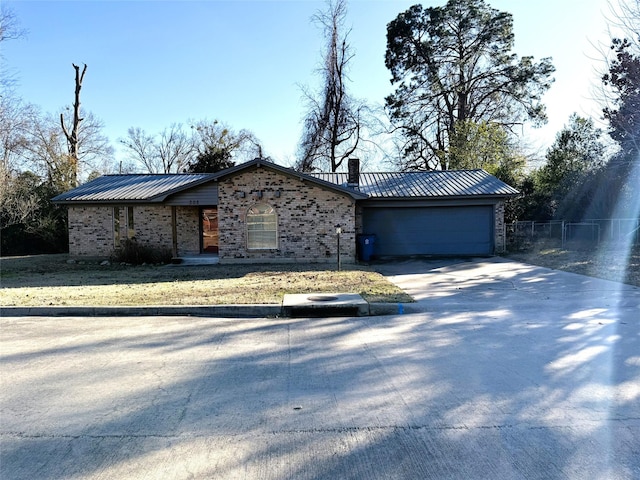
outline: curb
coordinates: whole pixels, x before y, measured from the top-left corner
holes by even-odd
[[[63,306],[23,307],[0,307],[0,317],[49,316],[53,317],[70,316],[103,317],[114,316],[193,316],[227,318],[238,318],[283,317],[283,306],[273,304],[258,304],[256,305],[222,305],[200,306],[142,306],[138,307],[130,306],[75,306],[69,307]],[[368,316],[391,315],[400,313],[398,304],[392,303],[368,303],[368,312],[363,314]]]
[[[223,305],[201,306],[145,306],[137,307],[117,306],[111,307],[107,306],[65,307],[52,306],[44,307],[0,307],[0,317],[41,316],[86,316],[90,317],[103,316],[205,316],[231,318],[252,317],[279,317],[282,309],[280,305],[264,304],[256,305]]]

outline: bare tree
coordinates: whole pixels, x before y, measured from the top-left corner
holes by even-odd
[[[188,171],[196,173],[213,173],[235,165],[237,161],[246,161],[256,158],[265,158],[261,143],[252,132],[244,129],[237,132],[217,120],[212,121],[201,120],[192,124],[192,128],[196,134],[196,145],[197,153],[194,159],[188,164]]]
[[[5,3],[0,3],[0,43],[10,40],[14,40],[20,38],[26,34],[25,30],[21,28],[18,20],[13,11],[8,8]],[[10,73],[8,68],[4,65],[4,59],[2,55],[2,49],[0,49],[0,78],[0,87],[4,90],[10,88],[14,83],[14,79]],[[7,92],[1,92],[0,95],[4,96]]]
[[[30,170],[45,181],[63,190],[75,187],[79,178],[75,163],[69,161],[68,146],[66,138],[60,128],[58,119],[52,115],[43,115],[34,105],[25,105],[19,111],[19,115],[13,115],[13,130],[7,130],[9,151],[5,152],[12,171]],[[113,159],[113,150],[108,140],[102,133],[102,123],[89,112],[80,126],[79,133],[83,147],[79,157],[79,163],[85,173],[89,171],[106,172],[111,170],[109,166]],[[0,130],[4,136],[4,126],[0,124]]]
[[[9,91],[5,91],[0,97],[0,164],[4,171],[14,171],[19,169],[23,159],[23,154],[27,148],[29,133],[29,118],[33,116],[35,108],[33,105],[23,103],[20,98],[14,95]]]
[[[164,172],[168,173],[173,171],[182,172],[187,165],[195,150],[193,136],[189,135],[182,129],[182,125],[173,123],[169,128],[165,129],[161,132],[158,144],[158,153]]]
[[[174,123],[156,136],[150,135],[140,128],[129,128],[125,139],[121,139],[120,143],[126,147],[132,160],[142,165],[148,173],[173,173],[182,172],[187,166],[195,152],[194,136],[184,131],[181,124]]]
[[[71,64],[75,70],[75,94],[73,108],[72,126],[70,132],[65,124],[64,115],[60,113],[60,121],[63,132],[66,138],[68,147],[69,161],[74,172],[74,183],[77,183],[79,156],[79,147],[80,143],[79,134],[79,130],[80,122],[84,119],[80,117],[80,94],[84,77],[88,66],[85,64],[81,73],[79,65]]]
[[[237,161],[246,161],[251,160],[257,157],[262,158],[265,156],[261,142],[251,131],[244,129],[237,131],[222,122],[215,120],[211,121],[207,120],[201,120],[193,123],[192,128],[197,134],[197,145],[198,153],[202,153],[207,150],[223,150],[227,152]]]
[[[120,143],[128,149],[129,155],[132,160],[142,165],[147,172],[152,173],[159,173],[161,169],[156,151],[157,146],[153,136],[149,135],[142,129],[138,127],[130,127],[127,132],[127,138],[120,139]]]
[[[197,121],[189,121],[191,131],[186,131],[181,123],[175,123],[154,136],[137,127],[128,129],[126,138],[118,140],[128,151],[130,160],[140,165],[149,173],[181,173],[186,171],[199,172],[214,171],[231,166],[238,160],[243,161],[263,156],[262,145],[252,132],[245,130],[235,131],[218,121],[201,120]]]
[[[626,38],[635,45],[635,51],[640,51],[640,0],[619,0],[617,10],[614,6],[610,6],[615,18],[612,22],[615,25],[621,30]]]
[[[308,113],[304,121],[304,129],[299,148],[299,158],[295,168],[302,171],[316,170],[322,163],[328,165],[333,172],[337,171],[345,159],[353,155],[358,148],[361,139],[363,115],[366,106],[350,96],[347,91],[348,71],[349,64],[354,57],[348,39],[349,31],[344,32],[344,24],[347,12],[347,0],[328,0],[326,11],[317,13],[313,18],[314,22],[322,27],[324,36],[327,43],[320,72],[323,84],[317,96],[305,89],[304,94],[307,100]]]
[[[21,28],[19,23],[13,11],[11,10],[4,3],[0,5],[0,42],[12,39],[16,39],[21,37],[25,34],[25,30]]]
[[[101,134],[103,123],[90,112],[85,116],[81,116],[81,108],[80,95],[84,78],[87,68],[85,63],[81,71],[79,65],[71,64],[75,70],[75,85],[74,100],[70,126],[65,120],[64,112],[60,114],[59,120],[67,145],[67,155],[69,178],[72,186],[78,185],[82,166],[95,169],[96,163],[104,164],[111,160],[113,150],[109,143],[108,139]]]

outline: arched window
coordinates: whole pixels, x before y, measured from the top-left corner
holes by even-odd
[[[270,205],[264,204],[256,204],[249,208],[246,215],[247,233],[247,249],[277,249],[277,217],[274,209]]]

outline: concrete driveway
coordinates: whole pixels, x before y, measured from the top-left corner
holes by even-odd
[[[80,318],[5,318],[1,319],[0,470],[1,479],[185,479],[189,478],[256,479],[640,479],[640,289],[496,259],[453,262],[409,262],[381,265],[382,270],[420,300],[404,308],[404,315],[354,318],[294,319],[231,319],[172,317]]]

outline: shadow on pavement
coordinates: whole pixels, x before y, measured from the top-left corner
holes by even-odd
[[[178,317],[114,318],[2,319],[0,359],[2,367],[0,477],[5,478],[258,478],[262,479],[515,478],[635,478],[640,471],[640,371],[639,288],[615,292],[613,286],[518,264],[477,261],[457,263],[420,271],[420,265],[399,274],[423,294],[419,311],[406,315],[357,318],[273,319],[214,319]]]

